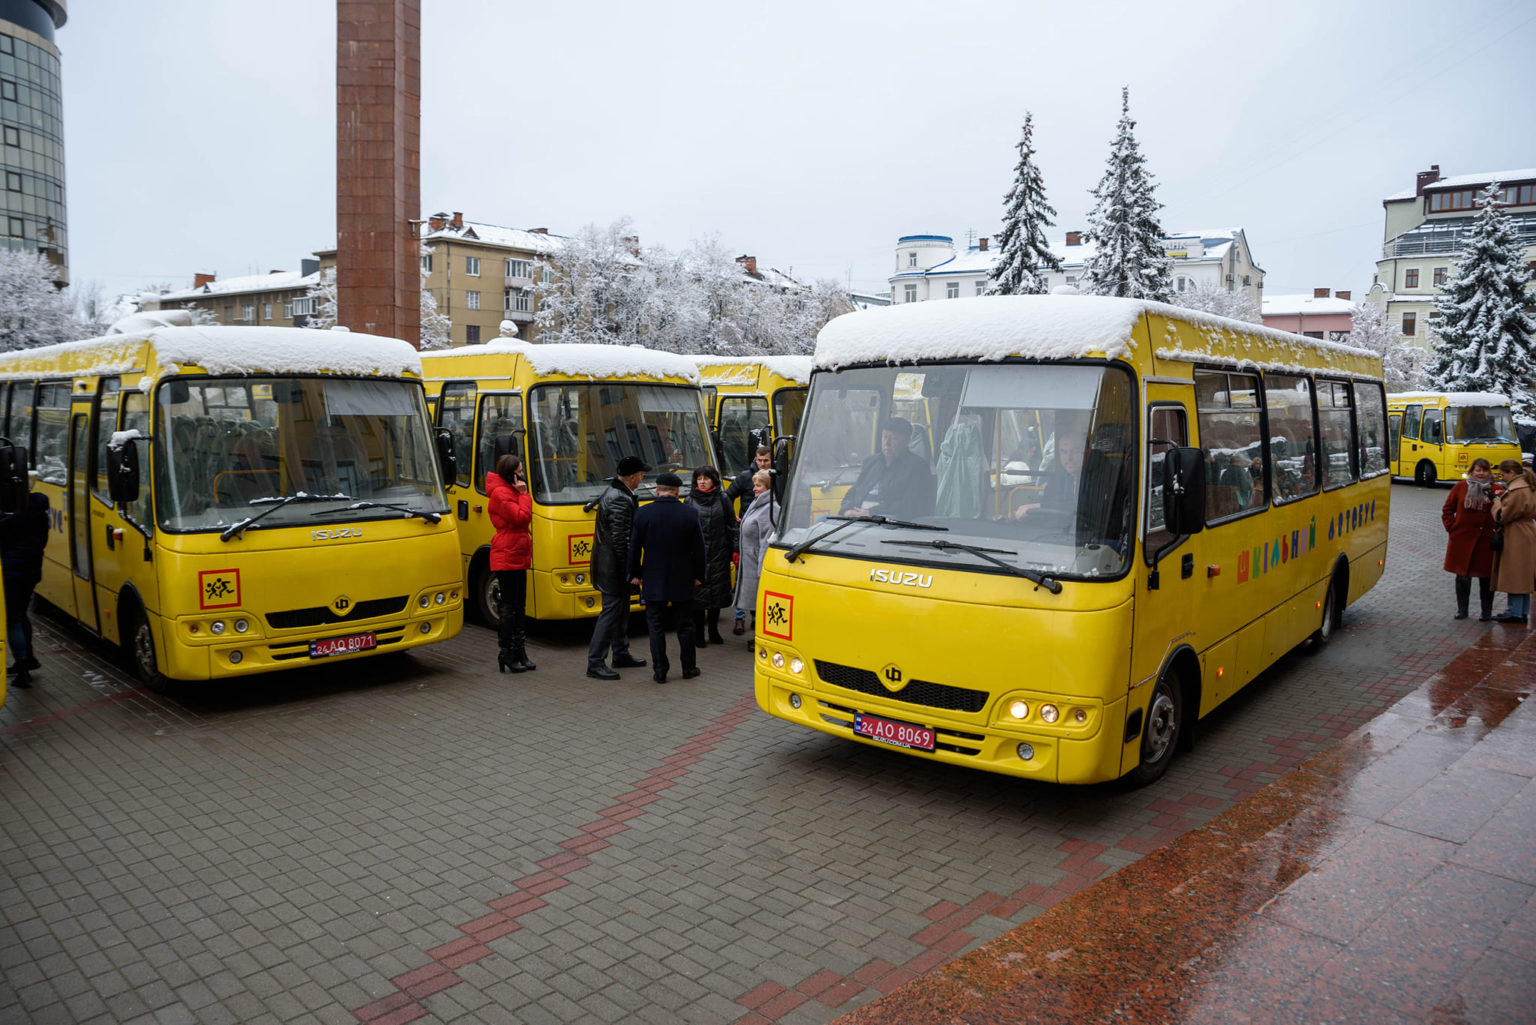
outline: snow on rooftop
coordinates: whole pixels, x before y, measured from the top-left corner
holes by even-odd
[[[1436,401],[1443,397],[1449,406],[1509,406],[1509,398],[1501,393],[1479,392],[1434,392],[1418,391],[1416,392],[1390,393],[1387,401],[1413,401],[1417,400]]]
[[[1261,301],[1261,314],[1267,316],[1296,315],[1301,314],[1314,315],[1353,314],[1356,308],[1351,300],[1330,297],[1324,298],[1316,297],[1308,292],[1299,294],[1265,295]]]
[[[427,360],[500,354],[523,356],[535,373],[588,378],[592,380],[628,377],[680,377],[694,384],[702,382],[697,367],[692,357],[635,346],[570,343],[535,344],[505,339],[498,339],[486,343],[435,351],[428,354]]]
[[[424,234],[424,239],[443,238],[462,238],[469,229],[479,241],[488,244],[545,254],[557,252],[567,239],[563,236],[476,222],[464,221],[462,228],[456,228],[451,225]]]
[[[705,372],[706,367],[754,368],[761,366],[780,376],[797,383],[809,383],[812,366],[812,357],[795,355],[714,356],[698,355],[692,357],[699,367],[705,381],[736,379],[739,375],[726,371]]]
[[[1193,324],[1210,336],[1226,337],[1234,330],[1316,353],[1373,357],[1368,350],[1315,339],[1154,302],[1106,297],[1051,295],[1046,296],[989,296],[932,302],[908,303],[845,314],[830,321],[818,335],[814,359],[816,369],[833,369],[859,363],[905,363],[923,360],[964,359],[995,361],[1011,356],[1045,360],[1078,358],[1100,353],[1111,359],[1128,355],[1134,344],[1131,331],[1145,314],[1165,316]],[[1159,358],[1202,359],[1200,352],[1158,352]]]
[[[296,271],[280,271],[267,274],[248,275],[212,281],[200,286],[160,294],[154,297],[160,300],[173,300],[194,299],[201,296],[287,289],[305,288],[319,281],[319,271],[306,274]]]
[[[1464,188],[1470,186],[1486,185],[1494,181],[1504,184],[1517,181],[1536,180],[1536,168],[1521,169],[1491,172],[1483,172],[1442,178],[1424,187],[1430,189]],[[1415,198],[1418,193],[1417,185],[1385,197],[1386,202]]]

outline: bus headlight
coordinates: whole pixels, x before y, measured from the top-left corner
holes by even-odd
[[[234,622],[234,629],[236,633],[243,634],[247,632],[249,628],[249,622],[243,619],[239,619]]]
[[[579,573],[575,575],[575,583],[578,585],[583,585],[586,579],[585,574]]]
[[[1023,720],[1028,718],[1030,709],[1027,702],[1022,700],[1015,700],[1010,705],[1009,712],[1012,717],[1018,720]]]
[[[804,666],[803,660],[798,657],[793,657],[789,663],[789,669],[794,674],[799,675],[803,672]]]
[[[431,599],[429,595],[423,593],[418,600],[419,607],[423,609],[430,607]]]
[[[447,598],[445,592],[437,592],[434,597],[434,600],[437,605],[442,605],[446,603]]]
[[[1056,705],[1046,703],[1040,707],[1040,715],[1042,720],[1047,723],[1055,723],[1059,717],[1059,711]]]
[[[222,621],[215,621],[210,624],[210,632],[216,635],[222,635],[225,631],[225,623]]]
[[[785,659],[782,653],[778,652],[773,653],[771,661],[775,669],[783,669],[785,665]]]

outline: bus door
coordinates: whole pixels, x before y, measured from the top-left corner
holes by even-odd
[[[1189,385],[1173,385],[1148,382],[1147,436],[1143,445],[1147,464],[1143,509],[1144,542],[1141,566],[1147,580],[1135,595],[1129,708],[1144,706],[1151,688],[1172,652],[1182,642],[1198,649],[1198,638],[1192,636],[1191,624],[1197,621],[1196,608],[1206,586],[1206,565],[1196,549],[1204,535],[1185,537],[1182,542],[1165,528],[1162,479],[1164,454],[1173,447],[1189,445],[1189,412],[1184,400],[1193,398]],[[1150,560],[1161,551],[1160,560],[1154,568]],[[1192,720],[1197,710],[1187,709],[1185,715]]]
[[[451,505],[455,508],[457,517],[461,522],[469,519],[473,474],[473,424],[475,409],[476,385],[473,381],[444,382],[437,400],[436,427],[449,432],[452,438],[456,461],[456,478],[445,481]]]
[[[90,427],[91,415],[87,412],[78,412],[71,416],[69,440],[69,482],[66,501],[71,549],[70,563],[72,572],[74,616],[87,630],[100,634],[93,579],[92,552],[92,511],[89,500],[92,467],[90,458],[92,435]]]
[[[1410,404],[1404,408],[1401,432],[1401,441],[1407,443],[1402,445],[1400,450],[1401,462],[1401,476],[1413,476],[1415,466],[1418,461],[1420,424],[1423,413],[1423,404]]]
[[[1388,430],[1389,434],[1389,467],[1392,475],[1402,475],[1400,460],[1400,434],[1402,426],[1403,414],[1399,411],[1394,411],[1389,414]]]
[[[124,398],[118,378],[102,380],[95,422],[93,467],[91,474],[89,530],[97,607],[101,616],[101,634],[115,640],[118,626],[113,620],[118,596],[129,579],[136,579],[140,597],[150,609],[158,608],[157,596],[146,578],[154,577],[145,558],[148,527],[148,494],[152,484],[149,472],[142,473],[138,500],[125,508],[126,515],[113,505],[108,477],[110,439],[118,429],[119,405],[127,407],[122,430],[137,429],[144,438],[149,436],[147,397],[135,390]],[[147,442],[138,442],[142,471],[148,471]]]
[[[1437,476],[1443,480],[1453,469],[1446,465],[1443,443],[1443,408],[1429,408],[1424,410],[1419,441],[1424,456],[1434,462],[1437,472]]]

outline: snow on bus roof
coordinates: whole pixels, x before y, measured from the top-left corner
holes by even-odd
[[[1160,315],[1193,324],[1214,342],[1239,332],[1326,355],[1373,356],[1368,350],[1310,338],[1161,303],[1120,298],[1076,295],[1038,296],[991,296],[901,304],[845,314],[827,323],[818,336],[814,360],[817,369],[833,369],[859,363],[903,363],[925,360],[969,358],[995,362],[1011,355],[1041,360],[1078,358],[1099,352],[1111,359],[1128,355],[1134,345],[1132,331],[1144,314]],[[1203,354],[1188,349],[1160,358],[1199,359]]]
[[[1503,394],[1487,392],[1442,392],[1416,391],[1414,392],[1390,393],[1387,397],[1389,402],[1403,400],[1438,400],[1443,397],[1449,406],[1509,406],[1509,398]]]
[[[800,355],[765,355],[723,356],[695,355],[691,357],[701,368],[707,366],[761,366],[782,377],[798,383],[809,383],[812,366],[812,357]]]
[[[323,331],[290,327],[173,326],[126,332],[14,352],[6,355],[31,360],[98,353],[98,364],[74,371],[80,375],[97,376],[146,368],[133,366],[139,345],[147,342],[153,349],[162,375],[185,366],[197,366],[217,375],[265,373],[293,374],[394,375],[422,372],[418,352],[408,343],[399,339],[340,331]]]
[[[634,345],[629,346],[575,343],[538,344],[519,341],[494,340],[486,343],[435,351],[430,354],[434,359],[502,354],[523,355],[534,372],[542,375],[557,374],[594,379],[633,377],[680,377],[696,385],[702,380],[693,358]]]

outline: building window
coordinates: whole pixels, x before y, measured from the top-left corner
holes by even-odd
[[[22,192],[22,177],[18,172],[10,171],[6,171],[5,177],[6,189],[11,192]]]
[[[506,289],[504,299],[504,311],[530,312],[532,308],[531,301],[531,292],[519,289]]]
[[[292,303],[292,316],[307,316],[315,313],[316,301],[312,298],[308,297],[296,298]]]
[[[234,309],[232,305],[230,306],[226,306],[224,310],[224,318],[226,323],[232,323],[234,319]]]
[[[284,319],[291,319],[293,316],[293,305],[292,301],[285,301],[283,307],[283,315]]]
[[[1066,276],[1066,283],[1068,286],[1075,287],[1077,283],[1078,279],[1073,276]]]
[[[423,274],[428,274],[432,273],[432,254],[426,253],[421,256],[421,269]]]
[[[22,218],[13,216],[8,218],[8,233],[10,237],[19,239],[25,237],[25,223]]]
[[[505,273],[507,277],[531,278],[529,261],[509,258],[505,261],[506,267]]]
[[[3,141],[6,146],[20,147],[20,138],[19,129],[8,125],[4,126]]]
[[[958,281],[951,281],[946,284],[946,296],[951,299],[958,298],[960,286]]]
[[[917,301],[916,288],[916,284],[906,284],[904,287],[905,302],[910,303]]]
[[[977,296],[981,296],[985,294],[987,285],[985,280],[981,281],[977,281],[975,285],[975,293]]]
[[[15,101],[18,99],[16,82],[10,80],[0,79],[0,100],[8,100]]]
[[[466,344],[480,344],[480,325],[467,325],[465,331],[465,338]]]
[[[466,273],[470,276],[480,276],[480,257],[466,257]]]
[[[255,317],[255,305],[242,305],[242,310],[241,321],[247,323],[254,323]]]
[[[908,254],[909,260],[908,267],[917,267],[917,253],[914,251]]]
[[[322,270],[321,277],[323,281],[330,282],[336,279],[336,266],[328,266]]]
[[[1448,268],[1444,267],[1436,267],[1433,271],[1433,283],[1436,288],[1443,288],[1447,282],[1448,272]]]
[[[1402,319],[1402,334],[1405,336],[1412,336],[1416,334],[1416,312],[1403,312]]]
[[[467,291],[465,294],[466,308],[470,310],[477,310],[481,309],[481,293],[478,291]]]
[[[1181,276],[1176,279],[1176,291],[1181,293],[1186,291],[1187,283],[1186,278]]]
[[[272,318],[273,303],[263,303],[263,320],[271,320]]]
[[[1419,270],[1415,268],[1411,268],[1404,271],[1404,284],[1405,288],[1415,288],[1419,287]]]

